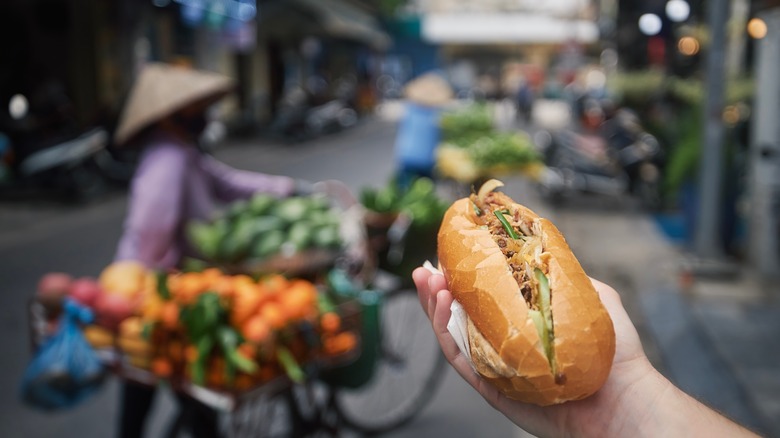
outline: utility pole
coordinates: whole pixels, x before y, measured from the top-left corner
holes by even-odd
[[[695,255],[703,260],[717,261],[724,258],[721,234],[721,220],[722,212],[721,189],[724,159],[723,154],[723,145],[724,129],[722,119],[724,103],[726,24],[728,18],[729,4],[728,0],[712,0],[706,3],[708,9],[708,25],[711,38],[707,55],[704,112],[704,131],[700,167],[699,186],[700,200],[694,246]]]
[[[776,32],[769,32],[761,39],[756,41],[756,78],[754,116],[751,139],[750,166],[750,188],[751,204],[749,222],[749,249],[748,254],[751,265],[766,279],[780,277],[780,64],[777,59],[780,55],[780,35]],[[776,30],[780,28],[780,7],[776,7],[759,15],[770,29]]]

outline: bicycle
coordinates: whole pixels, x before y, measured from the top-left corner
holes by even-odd
[[[380,269],[377,262],[379,248],[368,246],[365,234],[357,233],[356,241],[363,250],[341,256],[327,276],[327,288],[337,295],[343,325],[358,333],[358,345],[352,352],[336,358],[317,359],[303,365],[307,378],[301,383],[295,383],[284,374],[248,390],[218,389],[195,385],[187,379],[170,378],[166,386],[220,412],[221,431],[228,437],[257,436],[342,436],[347,433],[372,435],[395,429],[411,421],[431,399],[442,378],[445,362],[426,315],[421,311],[416,292],[403,277]],[[117,377],[150,386],[159,384],[160,379],[150,371],[130,365],[118,347],[114,344],[98,351],[104,363]],[[28,311],[33,352],[45,337],[47,315],[42,303],[32,302]],[[184,436],[189,426],[183,411],[168,424],[167,437]],[[355,222],[364,232],[363,217],[366,212],[357,207],[343,216],[342,221],[354,220],[357,215],[360,220]]]
[[[331,369],[310,369],[311,377],[301,384],[290,384],[274,394],[265,394],[245,403],[227,416],[228,436],[341,436],[346,432],[373,435],[390,431],[409,423],[433,397],[444,373],[445,362],[425,314],[420,309],[416,291],[407,287],[391,274],[382,272],[377,275],[376,289],[358,292],[362,308],[360,315],[363,324],[361,352],[358,358],[344,366]]]
[[[345,298],[346,302],[359,305],[361,347],[358,357],[342,366],[330,367],[311,366],[307,371],[309,376],[301,385],[286,381],[277,389],[260,388],[256,394],[246,398],[227,412],[223,423],[227,435],[232,437],[249,436],[340,436],[346,432],[373,435],[396,429],[412,421],[435,394],[443,376],[446,362],[425,313],[421,311],[416,291],[405,272],[389,272],[382,255],[391,250],[390,246],[427,252],[418,257],[435,257],[435,247],[406,246],[403,241],[409,237],[408,224],[403,217],[395,217],[384,224],[382,232],[391,234],[381,245],[371,244],[365,234],[360,237],[363,251],[341,259],[343,269],[332,270],[328,279],[329,288]],[[360,215],[360,227],[365,227],[366,212],[359,208],[346,214]],[[342,204],[357,205],[357,201],[341,192]],[[360,267],[348,266],[360,257]],[[391,231],[392,224],[402,224]]]

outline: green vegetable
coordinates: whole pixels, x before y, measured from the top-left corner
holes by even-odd
[[[156,275],[157,283],[157,291],[159,296],[164,300],[170,300],[171,296],[170,291],[167,284],[168,275],[163,271],[159,271]]]
[[[538,156],[535,150],[531,139],[526,135],[514,133],[501,133],[497,132],[482,137],[471,145],[469,145],[469,154],[477,166],[487,168],[498,166],[512,166],[523,165],[538,161]]]
[[[508,221],[501,210],[497,210],[493,213],[499,220],[504,228],[511,238],[515,239],[519,239],[520,237]]]
[[[276,198],[272,196],[267,194],[260,193],[254,195],[249,202],[249,211],[255,216],[261,216],[267,214],[273,207],[276,202]]]
[[[283,231],[277,230],[271,230],[258,238],[251,251],[251,256],[257,258],[265,258],[278,252],[285,241],[286,235]]]
[[[442,115],[440,122],[443,141],[458,146],[465,147],[471,144],[484,135],[491,133],[494,129],[493,122],[493,118],[487,105],[479,104],[473,104],[459,110],[448,112]]]
[[[313,236],[313,240],[316,245],[324,248],[337,246],[341,243],[341,239],[338,227],[332,226],[324,226],[315,230]]]
[[[315,194],[308,197],[309,205],[309,212],[320,211],[328,210],[331,206],[330,201],[325,195],[321,194]]]
[[[302,383],[305,379],[305,374],[291,353],[287,348],[278,345],[277,350],[277,358],[284,369],[288,377],[295,383]]]
[[[195,343],[197,350],[197,355],[196,359],[192,364],[192,379],[195,384],[203,385],[205,383],[206,369],[206,361],[214,346],[214,338],[210,336],[201,336]]]
[[[209,224],[200,222],[193,222],[187,228],[187,234],[189,239],[200,254],[210,259],[216,259],[218,255],[220,244],[227,233],[227,222],[218,222],[213,224]]]
[[[274,211],[277,216],[291,223],[302,220],[307,214],[309,207],[309,203],[307,199],[302,197],[292,197],[280,201]]]
[[[249,202],[245,200],[239,200],[234,202],[230,205],[225,213],[224,217],[228,219],[233,219],[245,214],[249,212]]]
[[[546,356],[548,355],[549,347],[549,338],[547,334],[547,328],[542,314],[539,310],[535,310],[531,309],[528,312],[536,328]]]
[[[245,258],[250,250],[253,239],[256,234],[255,227],[255,222],[250,218],[240,217],[235,220],[230,228],[230,232],[225,236],[220,247],[219,257],[219,261],[235,262]]]
[[[312,241],[314,236],[312,225],[305,221],[301,221],[292,225],[287,235],[287,241],[293,244],[296,250],[302,250],[308,247]]]
[[[548,330],[552,331],[551,299],[551,293],[548,279],[541,270],[537,268],[534,272],[539,285],[539,297],[540,305]]]
[[[278,217],[272,216],[261,216],[253,219],[252,218],[254,237],[261,237],[265,233],[274,230],[284,230],[286,227],[286,221]]]
[[[219,328],[218,337],[219,344],[222,349],[225,356],[226,364],[246,373],[252,373],[257,370],[257,366],[254,362],[240,354],[237,349],[239,344],[240,338],[236,330],[227,325],[223,325]],[[234,375],[228,375],[229,381],[233,381]]]
[[[477,204],[473,202],[471,203],[475,213],[478,217],[483,215],[484,213],[477,205]]]
[[[551,309],[551,291],[549,285],[549,280],[541,270],[537,268],[534,273],[538,282],[539,301],[538,304],[541,309],[541,323],[543,324],[542,341],[553,375],[556,371],[556,365],[553,347],[554,337]],[[538,323],[535,319],[534,322],[538,329]]]

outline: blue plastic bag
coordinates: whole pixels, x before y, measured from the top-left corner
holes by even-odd
[[[33,407],[48,410],[62,409],[74,406],[96,391],[104,381],[107,371],[98,357],[83,335],[78,324],[91,322],[93,315],[90,309],[83,307],[68,299],[65,304],[65,310],[61,318],[58,331],[41,346],[25,371],[21,387],[21,399]]]

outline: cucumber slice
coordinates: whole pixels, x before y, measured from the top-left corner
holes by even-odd
[[[539,303],[548,331],[552,332],[551,298],[551,293],[548,279],[542,271],[537,268],[534,272],[539,285]]]
[[[537,330],[539,337],[542,342],[546,354],[548,348],[547,347],[548,339],[546,327],[543,316],[540,311],[536,310],[529,310],[529,315]]]
[[[553,374],[556,374],[556,364],[553,347],[554,337],[551,308],[551,292],[548,279],[544,273],[539,269],[535,267],[534,271],[538,284],[538,304],[541,310],[539,311],[531,310],[529,313],[540,334],[546,357],[547,357]]]

